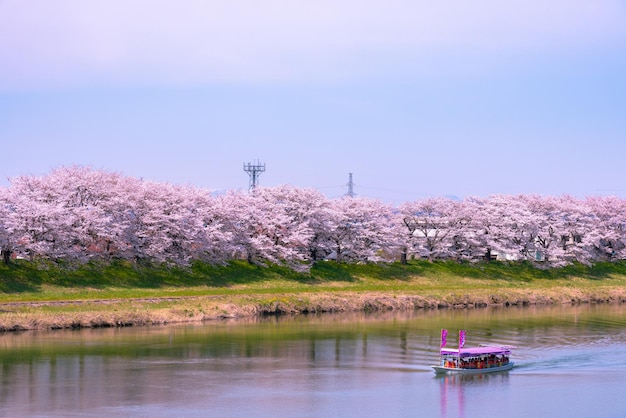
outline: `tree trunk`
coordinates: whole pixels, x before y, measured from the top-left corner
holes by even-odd
[[[310,253],[312,261],[315,262],[318,260],[318,253],[317,248],[315,248],[311,250]]]
[[[5,265],[10,263],[12,252],[13,251],[5,249],[3,250],[2,251],[3,261]]]

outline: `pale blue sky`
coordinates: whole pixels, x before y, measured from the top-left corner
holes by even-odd
[[[259,159],[268,169],[259,179],[262,186],[286,184],[317,188],[332,198],[347,192],[348,172],[353,172],[357,194],[397,203],[433,196],[535,193],[549,195],[626,195],[626,2],[605,0],[421,1],[386,0],[162,1],[0,0],[0,185],[8,184],[7,178],[24,174],[43,175],[57,166],[79,164],[158,181],[185,183],[217,190],[247,188],[248,178],[241,165]]]

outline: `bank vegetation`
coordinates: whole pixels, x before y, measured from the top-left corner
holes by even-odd
[[[277,265],[261,266],[238,260],[222,267],[198,262],[187,268],[158,265],[138,265],[130,262],[90,263],[74,267],[19,261],[0,266],[0,331],[96,327],[115,327],[195,322],[262,315],[335,313],[357,311],[471,309],[495,306],[510,306],[603,303],[623,303],[626,299],[626,262],[597,263],[591,266],[575,263],[560,268],[542,269],[525,262],[507,263],[498,262],[462,263],[447,261],[414,261],[407,264],[342,264],[332,261],[318,262],[307,272],[297,272],[287,267]]]

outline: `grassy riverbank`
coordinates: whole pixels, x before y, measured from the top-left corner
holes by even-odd
[[[189,269],[138,266],[127,263],[95,264],[74,268],[51,266],[37,268],[26,261],[0,267],[0,330],[39,329],[104,326],[147,325],[277,313],[356,311],[360,310],[467,308],[495,305],[558,304],[569,303],[609,303],[626,301],[626,263],[602,263],[591,267],[574,265],[559,269],[541,270],[526,264],[461,264],[450,262],[414,262],[408,265],[340,265],[333,262],[321,263],[305,274],[277,266],[263,267],[237,262],[221,268],[198,263]]]

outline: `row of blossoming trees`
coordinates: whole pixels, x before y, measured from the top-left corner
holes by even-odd
[[[285,186],[257,189],[252,193],[234,191],[218,197],[198,188],[144,181],[114,173],[83,167],[61,167],[43,177],[25,176],[12,179],[10,187],[0,188],[0,246],[6,263],[13,257],[75,261],[122,259],[186,265],[195,260],[218,264],[239,258],[252,262],[285,264],[295,269],[308,269],[316,260],[331,259],[343,262],[405,261],[412,258],[466,260],[492,259],[529,260],[547,266],[559,266],[576,261],[584,263],[624,259],[626,255],[626,202],[617,198],[599,198],[544,197],[529,195],[470,198],[460,201],[441,198],[424,199],[393,207],[378,200],[363,198],[328,199],[315,190]]]

